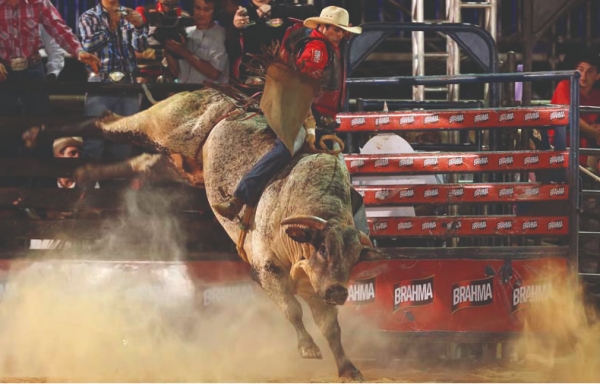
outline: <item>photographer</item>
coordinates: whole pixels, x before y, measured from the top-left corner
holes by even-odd
[[[91,73],[88,82],[122,83],[136,83],[135,75],[137,68],[135,52],[142,52],[148,48],[147,32],[140,14],[132,9],[120,6],[119,0],[100,0],[97,6],[84,12],[79,19],[79,30],[84,49],[90,52],[97,53],[101,61],[100,73]],[[87,116],[99,116],[108,110],[123,116],[133,115],[140,110],[140,94],[122,92],[117,94],[87,94],[85,102],[85,112]],[[101,158],[104,150],[104,140],[94,139],[88,139],[84,141],[83,152],[83,157]],[[112,144],[109,148],[113,159],[123,159],[129,157],[131,150],[131,146],[122,144]]]
[[[194,0],[193,18],[195,25],[186,29],[187,38],[182,38],[178,41],[169,39],[165,43],[168,66],[173,75],[182,83],[201,83],[206,79],[223,83],[228,83],[228,58],[225,48],[225,29],[213,21],[218,12],[219,0]]]
[[[144,24],[148,29],[148,38],[149,48],[141,53],[136,53],[136,57],[139,61],[138,64],[140,81],[154,84],[161,75],[165,81],[165,75],[169,75],[170,71],[164,71],[165,67],[162,62],[164,58],[164,50],[163,41],[159,41],[155,35],[158,27],[160,35],[160,27],[167,23],[169,25],[174,24],[174,20],[182,18],[188,18],[189,14],[182,9],[178,0],[157,0],[155,5],[150,4],[145,6],[140,6],[135,9],[142,17]]]
[[[243,83],[252,79],[252,73],[248,70],[247,65],[250,61],[249,55],[261,55],[264,47],[269,47],[275,44],[280,44],[287,30],[293,23],[290,18],[302,20],[319,15],[316,7],[312,5],[298,5],[278,4],[276,0],[250,0],[246,8],[239,7],[233,18],[232,26],[227,30],[227,50],[232,63],[232,76]]]

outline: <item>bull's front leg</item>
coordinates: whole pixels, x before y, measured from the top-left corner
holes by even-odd
[[[314,320],[327,340],[336,361],[338,369],[338,373],[340,377],[356,381],[363,381],[364,379],[361,373],[349,359],[346,355],[341,342],[341,329],[339,325],[337,316],[338,312],[337,308],[333,305],[325,303],[321,298],[314,294],[308,294],[301,292],[302,297],[310,307]]]
[[[320,349],[315,343],[312,337],[308,332],[305,327],[302,320],[302,309],[301,305],[295,297],[293,293],[288,273],[281,267],[272,261],[274,258],[268,258],[268,261],[254,266],[254,270],[261,286],[270,298],[283,312],[288,321],[292,324],[297,334],[298,346],[298,350],[302,358],[321,359],[322,355]]]

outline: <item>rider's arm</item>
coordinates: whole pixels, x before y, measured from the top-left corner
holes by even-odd
[[[305,45],[304,49],[297,59],[296,64],[300,71],[312,77],[318,78],[321,77],[322,73],[326,66],[329,60],[327,46],[322,40],[311,40]]]

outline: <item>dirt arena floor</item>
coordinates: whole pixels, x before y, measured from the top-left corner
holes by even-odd
[[[297,356],[294,332],[276,307],[257,290],[250,295],[200,312],[192,281],[188,279],[184,266],[158,265],[149,270],[141,268],[117,268],[110,264],[82,262],[40,261],[18,271],[11,272],[0,303],[0,382],[338,382],[335,365],[324,339],[315,328],[309,313],[305,310],[305,323],[323,352],[324,360],[302,360]],[[552,337],[541,340],[529,337],[527,332],[512,344],[512,349],[505,359],[484,360],[475,348],[464,348],[461,359],[449,359],[443,347],[424,350],[413,342],[393,346],[403,355],[386,355],[389,347],[384,337],[354,337],[353,329],[368,329],[368,324],[342,324],[346,349],[369,382],[557,382],[600,381],[600,329],[573,292],[566,302],[562,291],[560,305],[540,308],[537,315],[552,326]]]

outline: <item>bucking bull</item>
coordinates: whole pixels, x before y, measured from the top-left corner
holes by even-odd
[[[360,259],[372,257],[376,251],[367,245],[371,243],[356,229],[353,221],[349,173],[338,157],[326,154],[299,154],[268,185],[256,207],[254,219],[249,228],[243,246],[252,269],[253,277],[280,308],[296,330],[299,354],[304,358],[321,358],[321,352],[302,322],[302,309],[294,294],[301,296],[310,307],[315,321],[326,338],[336,360],[339,376],[347,379],[362,380],[362,375],[346,355],[342,346],[336,306],[344,304],[348,295],[347,287],[351,270]],[[249,113],[233,116],[236,106],[231,98],[212,88],[198,91],[179,93],[130,118],[110,115],[81,124],[62,127],[55,130],[30,129],[24,136],[30,145],[61,136],[103,136],[111,140],[143,146],[160,153],[142,155],[120,164],[100,166],[87,165],[75,171],[75,179],[80,183],[134,173],[149,176],[166,174],[195,186],[204,186],[211,206],[226,199],[220,191],[233,191],[243,175],[270,149],[275,139],[263,116]],[[238,241],[241,230],[239,220],[230,221],[215,215],[233,241]]]

